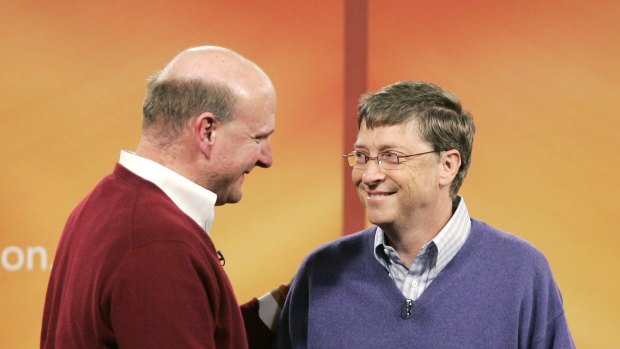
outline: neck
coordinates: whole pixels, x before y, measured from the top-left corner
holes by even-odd
[[[153,141],[151,137],[143,134],[140,139],[136,152],[140,156],[158,163],[194,182],[198,183],[197,178],[192,172],[188,156],[189,152],[183,150],[183,146],[181,142],[176,141],[168,143],[164,145]]]
[[[412,265],[420,250],[423,246],[434,238],[448,222],[452,215],[452,201],[449,199],[436,206],[428,207],[423,210],[417,210],[411,213],[407,223],[398,225],[396,224],[382,225],[381,229],[385,232],[387,243],[394,248],[403,262],[409,267]]]

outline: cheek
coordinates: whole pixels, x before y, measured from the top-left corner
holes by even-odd
[[[243,147],[238,147],[232,154],[233,161],[240,167],[246,167],[255,162],[260,155],[260,149],[252,145]]]
[[[351,177],[353,184],[358,185],[362,180],[363,171],[353,169],[351,173]]]

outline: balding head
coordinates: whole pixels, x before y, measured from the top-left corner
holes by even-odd
[[[268,77],[256,64],[230,49],[214,46],[202,46],[185,50],[175,57],[161,72],[158,77],[158,80],[178,79],[182,80],[189,79],[199,79],[205,81],[224,83],[237,92],[245,91],[249,84],[256,84],[252,87],[272,88],[271,83]]]
[[[188,121],[204,112],[212,112],[220,121],[227,122],[233,117],[239,102],[250,99],[275,100],[274,88],[268,76],[256,64],[237,53],[225,48],[213,46],[202,46],[185,50],[179,54],[158,73],[152,76],[148,84],[147,94],[144,104],[144,130],[156,125],[160,135],[164,134],[173,139]]]

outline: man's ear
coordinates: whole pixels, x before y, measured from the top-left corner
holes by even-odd
[[[218,121],[215,115],[209,112],[200,114],[198,117],[196,117],[192,123],[192,130],[193,136],[199,151],[207,157],[210,157],[211,152],[216,136],[216,130],[218,125]]]
[[[455,149],[445,151],[441,152],[440,159],[441,170],[440,171],[440,184],[448,186],[451,185],[459,170],[461,165],[461,156],[459,151]]]

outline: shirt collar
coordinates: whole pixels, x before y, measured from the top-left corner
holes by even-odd
[[[158,187],[186,214],[209,234],[214,218],[214,208],[217,197],[217,195],[188,179],[164,166],[154,161],[142,157],[133,152],[125,151],[121,151],[119,163],[128,170],[148,181],[152,182]]]
[[[438,252],[436,268],[440,271],[448,264],[464,244],[468,236],[471,229],[471,219],[466,206],[464,200],[461,196],[457,196],[456,201],[458,201],[457,207],[449,221],[435,237],[433,240],[437,246]]]
[[[468,236],[471,229],[471,220],[464,199],[459,195],[455,200],[458,204],[456,209],[447,223],[433,239],[429,243],[425,244],[423,248],[432,243],[436,245],[438,253],[435,266],[438,273],[445,267],[461,248]],[[385,235],[381,228],[377,227],[375,235],[374,247],[373,251],[377,261],[389,270],[388,261],[389,256],[384,253],[385,245]]]

